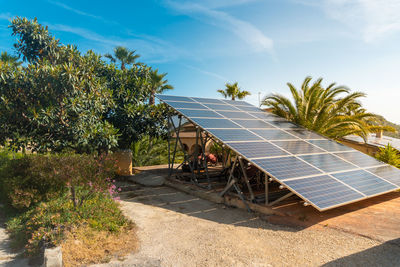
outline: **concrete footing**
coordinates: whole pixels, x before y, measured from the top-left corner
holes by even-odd
[[[44,254],[44,258],[43,267],[61,267],[63,266],[62,261],[62,252],[61,247],[55,247],[53,248],[49,248],[45,249]]]

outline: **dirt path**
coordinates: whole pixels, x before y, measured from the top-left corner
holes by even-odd
[[[216,204],[179,192],[174,189],[163,187],[138,187],[135,191],[127,194],[121,203],[124,213],[137,223],[141,247],[137,254],[128,256],[124,262],[111,262],[106,266],[322,266],[400,266],[400,247],[390,242],[383,243],[359,236],[326,227],[316,226],[303,229],[292,228],[270,224],[250,213]]]
[[[0,266],[5,266],[9,267],[13,266],[17,267],[18,266],[25,266],[29,265],[27,259],[17,258],[18,254],[13,253],[10,249],[10,241],[7,233],[6,232],[4,222],[4,216],[1,211],[3,207],[0,203]]]

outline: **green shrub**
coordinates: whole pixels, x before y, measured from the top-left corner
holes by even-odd
[[[392,147],[389,143],[388,145],[383,148],[380,148],[380,151],[376,153],[375,157],[379,160],[394,166],[400,168],[400,152]]]
[[[95,230],[104,230],[110,232],[118,232],[127,227],[132,226],[130,221],[125,218],[120,210],[118,205],[108,194],[100,193],[95,193],[79,206],[75,208],[68,195],[66,194],[60,197],[47,202],[43,202],[7,222],[7,228],[13,241],[13,247],[18,248],[25,246],[28,255],[33,255],[37,254],[42,245],[50,246],[59,244],[63,239],[65,231],[79,225],[84,224]]]
[[[147,135],[143,137],[139,141],[132,143],[132,152],[133,166],[148,166],[153,165],[168,164],[168,140],[161,138],[151,137]],[[183,152],[179,148],[179,143],[177,153],[174,161],[179,163],[183,161]],[[171,140],[171,152],[175,143]]]
[[[115,168],[114,163],[110,158],[100,157],[95,157],[91,155],[78,155],[72,154],[50,155],[41,155],[31,154],[18,159],[10,159],[0,170],[0,179],[1,193],[5,199],[6,203],[19,210],[25,210],[42,201],[48,201],[55,198],[58,198],[69,191],[74,206],[81,205],[85,199],[89,197],[93,192],[105,191],[109,189],[110,179],[114,173]]]

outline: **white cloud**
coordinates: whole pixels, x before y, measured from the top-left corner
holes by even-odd
[[[309,4],[321,7],[328,16],[346,25],[355,32],[361,34],[361,36],[365,42],[371,42],[384,37],[388,35],[396,33],[400,31],[400,0],[332,0],[314,1],[316,0],[306,1],[296,1],[305,4]]]
[[[70,11],[79,15],[85,16],[90,18],[102,21],[106,23],[110,23],[117,24],[116,22],[107,20],[100,16],[89,13],[72,7],[60,2],[51,0],[48,0],[49,3],[55,5],[64,9]]]
[[[104,36],[90,30],[83,28],[60,24],[56,24],[44,23],[48,25],[50,30],[66,32],[74,34],[95,42],[108,52],[112,52],[115,46],[123,46],[137,51],[147,63],[162,63],[175,60],[179,57],[184,55],[185,51],[177,48],[173,45],[167,42],[158,39],[158,38],[150,36],[142,35],[138,38],[122,39],[115,36]],[[134,36],[140,36],[138,35],[131,35]]]
[[[189,68],[204,74],[218,79],[226,82],[227,81],[229,80],[225,77],[216,73],[208,71],[195,67],[191,65],[183,64],[184,67]]]
[[[266,51],[273,54],[273,41],[269,38],[260,30],[249,22],[237,18],[223,11],[217,10],[217,8],[252,2],[251,0],[237,0],[230,3],[227,1],[223,1],[218,4],[210,4],[211,8],[205,5],[194,2],[185,2],[185,3],[169,1],[167,0],[166,5],[181,13],[198,19],[206,23],[214,25],[232,32],[252,47],[253,51],[260,52]]]
[[[10,20],[12,17],[13,16],[9,13],[0,13],[0,20]]]

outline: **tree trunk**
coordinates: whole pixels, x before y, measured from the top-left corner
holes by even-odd
[[[149,103],[150,105],[154,105],[155,103],[155,93],[156,92],[152,91],[150,96]]]
[[[125,63],[123,62],[121,62],[121,70],[125,70]]]

